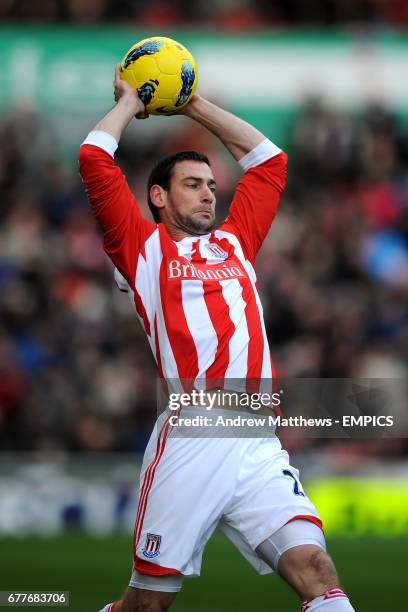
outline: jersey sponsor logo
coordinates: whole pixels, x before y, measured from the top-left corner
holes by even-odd
[[[208,245],[207,243],[207,248],[211,251],[212,255],[220,259],[224,260],[228,257],[228,253],[222,249],[219,245],[211,243],[209,243]]]
[[[223,263],[222,267],[215,268],[214,265],[203,268],[204,267],[198,267],[191,263],[185,264],[176,259],[169,261],[168,268],[168,279],[179,279],[186,280],[190,279],[205,280],[215,280],[217,281],[240,277],[246,276],[238,266],[229,266]]]
[[[160,553],[161,536],[157,534],[146,533],[146,541],[142,553],[145,557],[151,559],[157,557]]]

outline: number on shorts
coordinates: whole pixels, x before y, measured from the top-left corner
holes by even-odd
[[[300,484],[299,482],[291,471],[284,469],[282,471],[285,476],[288,476],[292,478],[294,482],[294,487],[293,491],[295,495],[305,496],[304,492],[300,490]]]

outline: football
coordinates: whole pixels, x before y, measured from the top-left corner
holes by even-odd
[[[149,114],[160,115],[172,114],[182,109],[190,100],[196,88],[198,75],[196,63],[194,58],[187,48],[178,42],[169,38],[156,36],[139,41],[129,49],[121,61],[121,78],[137,89],[140,97],[146,107]]]

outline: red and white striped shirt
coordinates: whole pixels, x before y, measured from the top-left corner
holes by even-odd
[[[222,386],[223,379],[272,379],[272,366],[254,268],[256,255],[273,221],[286,179],[286,155],[267,139],[239,161],[245,172],[237,187],[227,219],[215,230],[206,235],[186,238],[176,242],[169,236],[163,224],[157,224],[142,217],[135,199],[121,170],[114,164],[113,155],[118,143],[108,133],[95,131],[90,134],[79,151],[80,170],[93,211],[104,232],[104,249],[115,265],[115,275],[119,288],[132,292],[136,311],[144,327],[161,376],[167,379],[189,379],[201,386],[210,379],[218,381],[217,386]]]

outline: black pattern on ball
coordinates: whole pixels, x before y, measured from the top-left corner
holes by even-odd
[[[176,107],[183,105],[188,99],[191,94],[192,89],[195,77],[194,69],[192,64],[189,60],[182,63],[181,71],[182,85],[178,99],[175,104]]]
[[[175,109],[166,109],[166,106],[156,107],[155,112],[158,114],[162,114],[171,115],[178,114],[173,110]]]
[[[163,41],[147,41],[135,49],[132,50],[125,59],[123,67],[125,69],[132,63],[141,57],[145,55],[151,55],[158,52],[163,45]]]
[[[159,83],[157,80],[151,81],[145,83],[138,89],[138,93],[139,97],[145,106],[146,106],[150,103],[155,92],[156,88]]]

